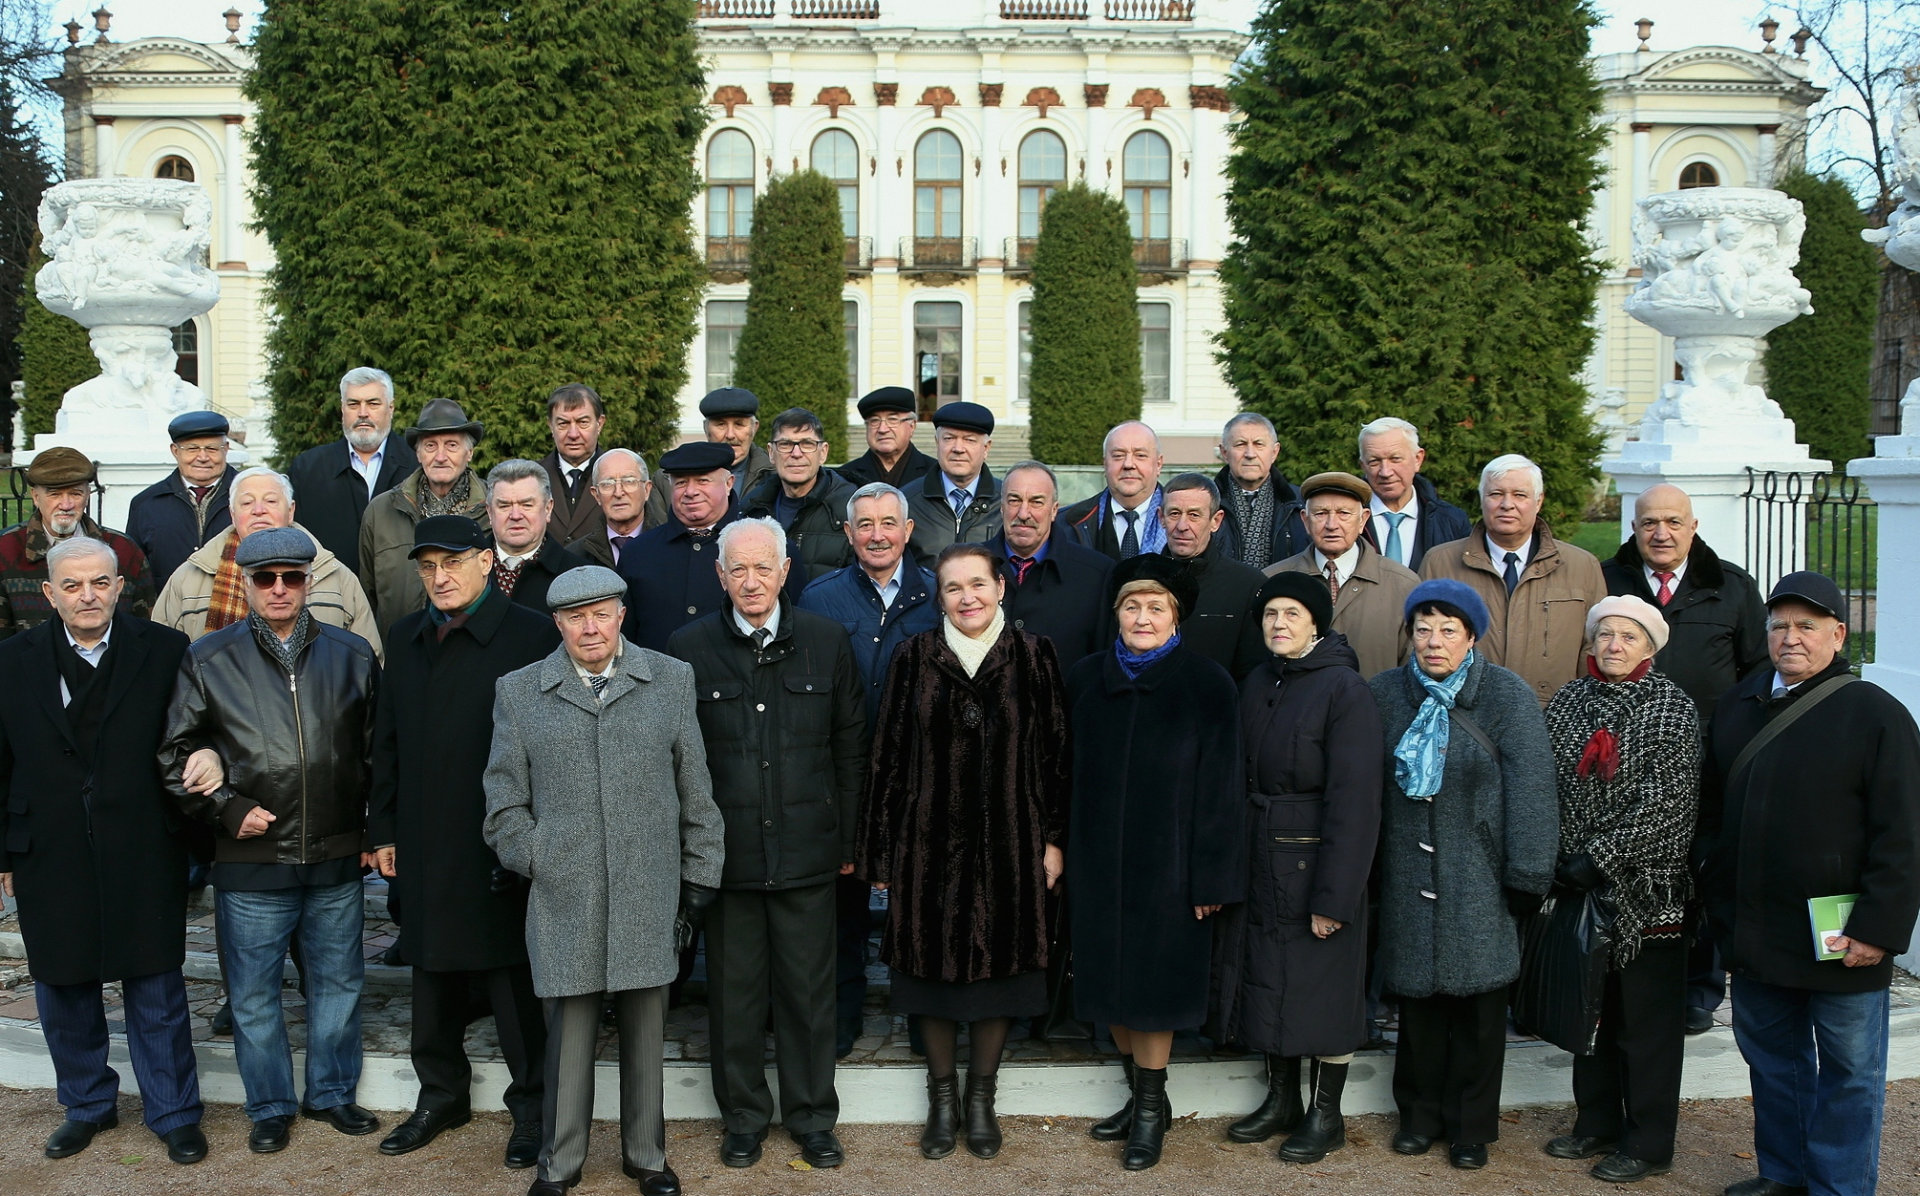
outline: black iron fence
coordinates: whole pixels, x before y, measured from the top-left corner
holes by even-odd
[[[1825,574],[1839,586],[1847,607],[1848,655],[1856,664],[1873,659],[1877,583],[1874,545],[1877,531],[1877,507],[1860,480],[1836,473],[1759,471],[1749,468],[1744,500],[1746,561],[1764,593],[1783,575],[1803,568]]]

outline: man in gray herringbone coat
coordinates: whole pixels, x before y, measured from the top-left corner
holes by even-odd
[[[535,991],[548,1000],[545,1129],[539,1172],[529,1196],[562,1196],[577,1180],[586,1155],[592,1110],[594,1053],[603,1000],[614,998],[622,1053],[622,1140],[624,1164],[649,1196],[675,1196],[680,1189],[664,1153],[662,1046],[667,987],[677,973],[676,916],[694,916],[710,901],[722,879],[723,834],[695,709],[692,669],[678,660],[633,645],[620,637],[626,582],[605,567],[588,565],[556,577],[547,596],[564,644],[545,660],[508,674],[496,682],[492,749],[484,780],[489,805],[483,834],[505,868],[532,880],[526,930]]]

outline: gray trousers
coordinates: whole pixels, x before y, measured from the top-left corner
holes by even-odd
[[[543,1140],[538,1174],[541,1180],[569,1181],[578,1177],[587,1157],[594,1102],[594,1060],[604,1000],[612,997],[618,1024],[622,1158],[633,1167],[657,1171],[665,1168],[663,1097],[663,1047],[667,986],[608,993],[595,993],[544,1000],[547,1022]]]
[[[765,1036],[771,1002],[782,1122],[792,1135],[834,1129],[840,1111],[835,1087],[836,951],[836,886],[832,881],[803,888],[765,891],[724,890],[705,919],[712,1084],[727,1132],[763,1134],[772,1120],[774,1105],[765,1070]]]

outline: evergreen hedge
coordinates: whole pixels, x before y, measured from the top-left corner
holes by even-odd
[[[1143,399],[1136,269],[1127,210],[1120,201],[1081,182],[1055,192],[1046,204],[1033,258],[1029,392],[1032,454],[1036,459],[1067,465],[1100,464],[1102,440],[1113,425],[1140,418]]]
[[[847,370],[842,292],[845,275],[845,240],[835,184],[820,173],[808,170],[772,180],[755,202],[749,252],[750,287],[745,319],[734,361],[734,385],[753,391],[762,401],[761,441],[771,436],[770,416],[789,407],[802,407],[819,416],[832,446],[828,460],[847,460]]]
[[[25,383],[24,424],[29,437],[54,430],[55,418],[66,391],[100,374],[100,365],[91,350],[88,331],[73,320],[49,310],[37,300],[34,278],[47,259],[40,253],[36,235],[24,276],[22,316],[18,342],[21,358],[21,377]]]
[[[1870,385],[1880,285],[1880,252],[1860,238],[1866,222],[1849,188],[1837,178],[1818,178],[1801,170],[1782,180],[1777,187],[1803,204],[1807,221],[1795,274],[1812,295],[1814,313],[1801,316],[1770,334],[1764,364],[1768,393],[1795,423],[1798,438],[1812,448],[1813,457],[1830,460],[1839,471],[1849,459],[1872,454]]]
[[[488,426],[481,457],[538,456],[550,450],[543,398],[560,382],[587,382],[608,402],[603,443],[656,452],[672,438],[704,271],[692,245],[688,211],[698,189],[694,145],[706,119],[691,0],[523,0],[510,6],[485,0],[410,5],[381,0],[270,0],[257,32],[247,94],[258,106],[252,125],[256,213],[277,254],[270,287],[274,322],[267,343],[276,442],[285,456],[339,436],[337,379],[350,367],[373,364],[394,374],[402,427],[431,396],[452,396]]]
[[[51,181],[51,170],[42,143],[33,128],[22,119],[17,93],[11,80],[0,75],[0,443],[10,443],[12,418],[11,384],[22,377],[19,338],[24,310],[23,274],[37,238],[37,211],[40,197]]]
[[[1355,466],[1357,427],[1387,414],[1414,422],[1430,455],[1425,470],[1444,496],[1475,512],[1478,470],[1496,454],[1520,451],[1543,467],[1549,520],[1576,520],[1591,492],[1600,444],[1579,378],[1595,341],[1592,318],[1600,273],[1584,234],[1607,137],[1599,123],[1601,96],[1586,61],[1595,13],[1584,0],[1479,0],[1472,4],[1408,4],[1395,0],[1275,0],[1255,19],[1253,44],[1230,94],[1246,120],[1235,128],[1226,206],[1237,238],[1222,265],[1226,326],[1219,339],[1221,364],[1244,405],[1272,417],[1280,432],[1282,465],[1292,477]]]

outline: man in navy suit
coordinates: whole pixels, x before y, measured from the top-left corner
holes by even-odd
[[[416,453],[401,438],[391,433],[395,410],[392,378],[384,371],[370,367],[359,367],[347,372],[340,381],[343,439],[306,450],[294,458],[287,469],[304,526],[318,542],[357,575],[359,535],[362,517],[371,499],[398,484],[417,469]]]

